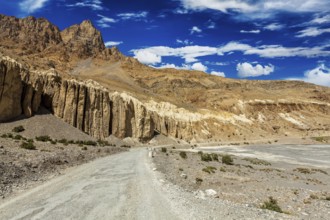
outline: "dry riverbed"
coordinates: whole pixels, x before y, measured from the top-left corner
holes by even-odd
[[[165,178],[176,185],[193,193],[201,199],[206,199],[208,192],[211,197],[221,200],[226,200],[240,204],[244,204],[249,207],[266,207],[272,209],[276,209],[285,213],[293,218],[306,219],[328,219],[330,212],[330,168],[326,166],[321,167],[319,166],[306,165],[284,162],[280,160],[269,161],[262,158],[249,157],[234,155],[229,155],[233,160],[232,162],[224,161],[228,164],[222,162],[223,156],[229,154],[221,152],[193,152],[175,149],[173,146],[165,149],[158,148],[154,158],[154,162],[158,170],[165,174]],[[265,204],[271,200],[273,203]],[[273,204],[277,202],[277,206]]]

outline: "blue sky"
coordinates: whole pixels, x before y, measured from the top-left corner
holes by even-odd
[[[262,79],[298,79],[330,87],[330,0],[188,0],[51,0],[21,0],[19,1],[1,1],[0,13],[21,17],[32,15],[38,17],[45,17],[61,29],[88,19],[101,31],[107,46],[117,46],[126,55],[135,57],[145,64],[158,68],[171,67],[181,69],[191,69],[204,71],[211,74],[233,78]]]

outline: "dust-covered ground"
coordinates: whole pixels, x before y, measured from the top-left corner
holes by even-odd
[[[99,157],[105,156],[120,152],[127,151],[127,143],[124,148],[122,142],[114,138],[106,142],[101,143],[79,130],[68,125],[59,119],[47,113],[47,111],[42,111],[40,114],[28,119],[21,118],[12,122],[4,123],[0,123],[0,201],[4,198],[36,185],[62,173],[64,169],[81,164]],[[16,132],[12,129],[22,126],[25,131]],[[39,141],[35,138],[42,137],[49,137],[49,140]]]
[[[308,146],[309,145],[292,146],[278,145],[280,146],[269,145],[267,146],[252,147],[246,146],[224,146],[216,148],[210,147],[199,147],[192,149],[177,149],[174,147],[167,147],[166,150],[158,147],[154,158],[154,162],[158,170],[165,174],[166,179],[175,184],[195,194],[199,199],[206,199],[208,194],[218,199],[230,201],[235,203],[244,204],[248,207],[262,207],[271,197],[276,200],[277,204],[281,209],[281,211],[294,218],[305,219],[328,219],[330,212],[330,160],[330,145]],[[223,155],[229,155],[233,160],[231,165],[222,162]]]

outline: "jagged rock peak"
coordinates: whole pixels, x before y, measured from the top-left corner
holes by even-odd
[[[80,59],[97,58],[105,60],[120,61],[132,63],[137,63],[133,59],[125,56],[116,48],[106,48],[100,31],[96,29],[92,22],[89,20],[85,20],[78,24],[73,25],[61,31],[54,25],[45,18],[37,18],[30,16],[23,18],[17,18],[12,16],[8,16],[0,14],[0,52],[12,56],[21,61],[21,59],[32,61],[29,57],[30,55],[34,56],[39,53],[41,54],[37,59],[33,56],[33,65],[48,66],[50,62],[46,59],[52,56],[52,66],[63,66],[62,71],[68,67],[61,65],[64,63],[75,62]],[[60,61],[62,64],[56,63],[56,61]],[[19,57],[15,57],[18,53]]]
[[[0,15],[0,38],[3,40],[9,40],[16,44],[17,47],[22,46],[30,49],[34,51],[41,51],[50,46],[62,42],[61,36],[58,27],[50,23],[47,19],[43,18],[36,18],[31,16],[24,18],[20,19],[10,16]]]
[[[95,30],[95,28],[92,22],[90,21],[92,20],[86,19],[88,20],[84,20],[80,25],[80,27],[94,28]]]
[[[85,20],[79,25],[74,25],[62,31],[61,34],[63,40],[65,44],[67,44],[70,49],[80,57],[86,57],[93,56],[101,52],[105,49],[105,45],[100,32],[95,28],[90,20]]]

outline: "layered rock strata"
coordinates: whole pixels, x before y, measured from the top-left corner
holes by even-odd
[[[97,138],[105,138],[112,134],[120,138],[129,137],[134,137],[142,140],[151,138],[154,133],[154,124],[152,116],[141,102],[125,94],[115,93],[110,93],[96,82],[92,81],[81,82],[73,79],[63,79],[53,70],[46,72],[30,72],[26,70],[19,64],[9,58],[2,58],[0,61],[0,120],[1,122],[13,119],[22,114],[29,117],[36,113],[41,105],[43,105],[52,111],[54,115],[62,119],[71,125]]]
[[[96,138],[101,139],[105,138],[112,134],[120,138],[130,137],[137,138],[142,141],[152,138],[155,134],[160,133],[164,135],[189,141],[221,138],[221,139],[233,137],[238,140],[256,134],[284,134],[289,131],[306,131],[319,128],[325,130],[329,130],[330,104],[322,102],[301,101],[297,102],[285,100],[254,100],[244,101],[240,100],[233,106],[231,111],[219,110],[215,112],[206,109],[197,111],[190,111],[176,106],[167,102],[157,102],[150,100],[144,103],[126,93],[110,92],[98,83],[92,80],[80,81],[73,79],[66,79],[62,77],[53,69],[46,71],[29,71],[13,59],[4,56],[0,60],[0,122],[11,120],[22,114],[29,117],[36,113],[41,105],[45,106],[56,116],[63,119],[67,123],[79,129]],[[318,117],[323,118],[322,125],[314,119]]]

